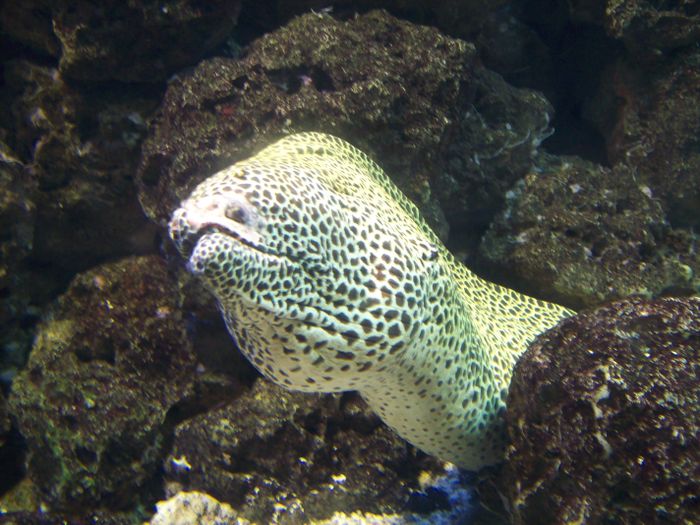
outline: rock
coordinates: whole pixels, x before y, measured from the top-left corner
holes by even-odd
[[[183,422],[176,428],[173,448],[165,463],[166,483],[171,493],[182,491],[201,491],[231,505],[242,518],[261,523],[297,523],[330,516],[335,511],[351,512],[358,509],[368,512],[412,511],[422,498],[418,479],[422,470],[439,475],[443,470],[438,461],[416,451],[380,422],[356,395],[322,396],[284,390],[268,381],[259,380],[251,390],[233,402]],[[441,497],[434,497],[428,511],[450,508],[444,493]]]
[[[23,477],[22,452],[22,445],[16,429],[13,429],[7,402],[2,389],[0,389],[0,495],[4,494],[8,489],[17,483]],[[0,499],[0,514],[2,514],[3,507],[3,503]]]
[[[478,69],[473,72],[470,89],[474,91],[462,108],[462,113],[453,116],[454,120],[439,148],[441,161],[437,161],[433,169],[435,191],[456,235],[481,236],[498,209],[502,208],[505,192],[531,168],[540,143],[553,132],[549,125],[553,108],[541,94],[534,91],[517,89],[509,85],[497,74],[484,69]]]
[[[3,328],[0,332],[0,382],[6,381],[26,360],[26,354],[31,342],[31,335],[24,330],[24,324],[29,314],[32,292],[32,278],[26,267],[26,259],[32,251],[36,211],[34,203],[36,188],[25,167],[5,144],[0,141],[0,229],[3,233],[3,240],[0,244],[0,324]]]
[[[42,305],[63,289],[72,276],[108,259],[153,251],[155,232],[143,215],[138,204],[132,179],[141,139],[146,130],[145,119],[155,106],[155,98],[122,90],[112,91],[106,88],[97,93],[80,91],[64,82],[56,70],[21,60],[5,63],[5,85],[0,95],[10,110],[0,115],[0,122],[8,131],[8,144],[24,167],[21,184],[25,193],[35,188],[29,195],[33,204],[34,230],[30,256],[34,279],[42,284],[33,287],[32,303]]]
[[[485,208],[502,200],[502,190],[526,171],[534,149],[548,132],[549,104],[532,91],[512,89],[497,76],[476,66],[474,46],[445,36],[434,29],[398,20],[381,11],[374,11],[343,22],[321,13],[306,14],[252,43],[241,60],[217,58],[201,62],[195,70],[171,82],[149,138],[145,141],[137,176],[141,201],[148,215],[163,224],[174,208],[199,181],[288,133],[309,130],[322,131],[341,136],[373,157],[417,204],[436,231],[446,238],[447,225],[435,197],[444,198],[450,221],[465,225],[471,217],[479,216],[479,224],[488,224]],[[455,198],[455,188],[468,197]],[[363,53],[347,52],[362,46]]]
[[[511,443],[501,481],[502,491],[508,499],[515,524],[566,523],[700,523],[700,508],[696,499],[700,489],[700,298],[696,298],[633,299],[617,302],[563,321],[554,329],[540,336],[517,364],[510,388],[506,418]]]
[[[238,0],[216,0],[202,3],[190,0],[172,0],[162,1],[144,0],[133,2],[114,0],[108,3],[97,1],[85,1],[77,10],[69,1],[54,13],[54,30],[63,47],[59,70],[68,77],[89,81],[114,79],[124,82],[157,82],[165,80],[172,73],[195,62],[225,40],[235,26],[240,6]]]
[[[217,0],[202,3],[190,0],[168,0],[160,3],[152,0],[129,1],[112,0],[108,2],[83,1],[78,4],[63,0],[52,2],[44,0],[30,0],[22,3],[9,3],[0,16],[0,24],[10,37],[34,49],[60,58],[59,69],[66,78],[83,81],[108,81],[157,83],[165,80],[175,71],[192,64],[223,42],[235,27],[240,7],[239,0]]]
[[[634,53],[644,56],[649,56],[661,51],[668,52],[678,48],[693,45],[700,37],[700,16],[695,2],[672,2],[660,3],[649,0],[633,0],[629,1],[609,0],[584,0],[570,4],[572,19],[578,22],[593,23],[604,27],[610,36],[622,40],[627,48]]]
[[[504,525],[505,522],[490,520],[475,510],[471,504],[471,494],[467,492],[459,479],[457,468],[451,468],[446,476],[434,479],[422,475],[422,484],[435,492],[442,490],[447,491],[453,508],[448,511],[435,511],[428,514],[420,514],[407,512],[386,514],[376,514],[360,510],[350,513],[336,512],[329,518],[314,519],[303,522],[312,525],[393,525],[406,523],[423,524],[443,524],[464,523],[467,518],[472,525]],[[158,503],[156,513],[147,525],[181,524],[186,525],[194,523],[221,523],[241,525],[253,525],[271,522],[257,522],[253,524],[249,521],[238,516],[237,512],[229,506],[202,492],[179,492],[167,500]],[[297,517],[285,515],[284,504],[280,503],[274,523],[282,525],[294,525],[300,522]]]
[[[157,511],[147,525],[190,525],[194,524],[203,525],[216,525],[224,523],[228,525],[250,525],[249,521],[237,517],[236,513],[229,505],[220,502],[208,495],[200,492],[179,492],[166,501],[162,501],[157,504]]]
[[[696,48],[680,52],[661,62],[642,66],[634,60],[619,60],[608,69],[598,94],[587,109],[588,116],[596,123],[606,140],[609,159],[614,163],[624,163],[632,167],[640,184],[647,185],[653,196],[665,210],[672,225],[687,228],[699,228],[700,222],[700,147],[697,140],[700,135],[700,51]]]
[[[473,46],[445,37],[432,28],[416,26],[396,19],[383,12],[373,12],[344,23],[326,15],[310,14],[292,20],[288,25],[253,42],[242,60],[216,58],[202,62],[192,73],[170,83],[162,108],[151,135],[145,143],[137,176],[141,201],[148,215],[162,223],[196,183],[212,173],[251,154],[257,149],[288,133],[305,130],[326,131],[351,138],[356,145],[379,158],[390,173],[404,175],[404,187],[411,186],[413,196],[420,195],[428,201],[428,171],[424,170],[425,156],[438,145],[460,92],[460,84],[468,79],[474,56]],[[356,46],[362,46],[364,53],[347,53]]]
[[[191,395],[195,375],[195,358],[178,303],[178,292],[168,276],[164,262],[155,256],[128,259],[98,267],[76,277],[41,323],[28,365],[15,379],[9,401],[10,409],[27,444],[28,451],[27,466],[28,474],[52,509],[82,514],[87,509],[123,509],[137,504],[147,491],[140,490],[156,473],[163,456],[169,429],[168,414],[173,407]]]
[[[146,129],[145,118],[155,107],[153,95],[104,88],[97,92],[83,92],[65,83],[55,69],[20,60],[13,60],[4,64],[4,84],[0,89],[0,100],[8,110],[0,113],[0,135],[6,138],[0,162],[0,218],[9,236],[0,249],[0,382],[7,383],[18,368],[26,362],[40,310],[63,290],[74,275],[108,259],[153,252],[155,248],[156,229],[143,215],[136,197],[133,176],[141,139]]]
[[[11,423],[7,407],[5,397],[0,389],[0,449],[4,446],[7,440],[11,427]]]
[[[53,57],[60,56],[60,44],[53,31],[51,14],[52,6],[57,2],[50,0],[29,0],[21,2],[3,2],[0,12],[0,27],[7,36],[36,52]]]
[[[38,512],[14,512],[5,514],[5,513],[0,514],[0,525],[73,525],[74,522],[67,520],[64,516],[56,515],[47,515],[46,513]]]
[[[598,304],[603,301],[637,294],[649,297],[673,290],[689,293],[700,290],[700,257],[693,249],[695,239],[689,232],[670,227],[660,206],[647,186],[638,180],[636,171],[621,165],[608,169],[574,157],[542,156],[540,165],[532,171],[509,192],[506,209],[491,225],[480,246],[481,266],[512,286],[544,296],[573,307]]]
[[[73,525],[71,521],[67,521],[63,516],[49,515],[38,512],[12,512],[14,513],[0,514],[0,525]]]
[[[289,21],[292,17],[301,15],[311,11],[324,14],[330,13],[339,18],[350,18],[359,13],[364,13],[373,9],[385,9],[394,16],[426,25],[432,25],[447,34],[461,38],[468,38],[478,30],[490,14],[502,10],[504,5],[509,5],[505,0],[495,0],[491,2],[483,2],[479,0],[444,0],[440,2],[426,2],[422,0],[324,0],[268,0],[264,2],[245,1],[241,17],[246,23],[242,30],[251,25],[256,26],[260,32],[270,32]]]
[[[74,518],[69,516],[58,514],[38,511],[36,512],[13,512],[5,514],[0,514],[0,525],[83,525],[86,523],[98,523],[101,525],[134,525],[134,519],[128,516],[112,515],[106,515],[99,513],[95,513],[86,519],[80,518]]]
[[[536,16],[528,11],[533,6],[524,4],[510,3],[507,9],[496,9],[478,21],[481,26],[479,33],[475,35],[474,42],[478,49],[480,58],[488,68],[497,72],[505,77],[509,84],[521,87],[526,86],[544,93],[551,104],[557,100],[557,84],[561,82],[561,70],[555,70],[551,48],[544,41],[545,35],[528,25],[524,20]],[[545,37],[549,37],[550,33],[557,34],[557,28],[549,27]],[[482,6],[491,5],[483,1]],[[554,23],[547,17],[548,24]],[[545,20],[544,16],[538,19]]]

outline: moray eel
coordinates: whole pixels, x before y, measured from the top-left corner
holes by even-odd
[[[505,442],[502,415],[514,363],[531,340],[573,312],[560,306],[531,298],[481,279],[452,257],[412,204],[369,157],[340,138],[320,133],[299,133],[287,137],[202,181],[174,213],[169,226],[171,236],[188,263],[189,270],[200,277],[216,298],[228,328],[240,349],[263,375],[285,388],[310,392],[338,392],[355,389],[391,428],[419,449],[471,470],[502,460]]]

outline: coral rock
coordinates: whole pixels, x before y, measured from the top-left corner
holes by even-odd
[[[134,504],[139,497],[137,489],[155,473],[162,458],[168,410],[191,393],[195,372],[195,360],[179,308],[177,291],[168,276],[164,263],[155,256],[129,259],[96,268],[77,277],[40,324],[28,365],[16,378],[9,400],[10,410],[27,442],[28,452],[27,467],[29,475],[53,509],[80,512],[101,507],[124,508]]]
[[[700,298],[651,300],[633,299],[613,303],[608,306],[570,318],[537,339],[516,366],[508,399],[507,421],[511,442],[501,482],[516,524],[567,523],[700,523],[700,340]]]
[[[399,20],[382,11],[374,11],[343,22],[321,13],[305,15],[251,43],[242,60],[217,58],[201,62],[196,69],[171,82],[150,136],[145,142],[137,175],[141,201],[147,214],[163,224],[197,183],[216,171],[246,157],[284,135],[301,131],[323,131],[344,138],[379,162],[399,186],[419,207],[430,224],[444,239],[448,231],[439,200],[450,220],[461,227],[474,219],[485,225],[492,207],[502,201],[502,193],[529,168],[534,151],[547,133],[551,107],[541,95],[507,85],[499,76],[478,66],[473,45],[448,37],[433,29]],[[347,53],[361,46],[363,53]]]
[[[392,512],[411,509],[411,494],[421,492],[417,482],[420,471],[442,472],[439,461],[417,452],[380,422],[356,395],[324,396],[288,391],[260,379],[253,389],[226,406],[214,409],[182,423],[176,429],[173,448],[165,464],[166,483],[177,490],[199,490],[230,504],[245,518],[260,523],[298,523],[329,516],[335,511],[351,511],[360,508],[370,512]]]
[[[531,172],[513,188],[507,197],[507,208],[491,226],[479,248],[483,266],[498,269],[506,282],[517,288],[534,291],[572,307],[598,304],[603,301],[635,294],[649,297],[673,290],[691,292],[700,289],[700,257],[693,249],[695,240],[689,232],[670,227],[660,206],[647,186],[638,180],[635,171],[622,165],[609,169],[573,157],[557,157],[541,156],[539,167]]]
[[[167,500],[157,503],[157,512],[147,525],[217,525],[221,524],[234,525],[249,525],[249,521],[237,517],[236,513],[229,505],[220,502],[205,493],[195,492],[180,492]]]

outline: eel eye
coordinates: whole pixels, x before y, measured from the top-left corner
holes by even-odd
[[[225,211],[225,216],[229,219],[242,224],[247,224],[248,214],[246,210],[240,206],[236,204],[230,204]]]

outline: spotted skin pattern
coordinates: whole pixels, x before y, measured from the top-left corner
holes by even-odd
[[[321,133],[294,134],[202,181],[171,218],[170,233],[193,273],[201,278],[216,298],[229,330],[241,350],[263,375],[285,388],[310,392],[337,392],[356,389],[389,426],[420,449],[471,470],[500,461],[505,443],[501,416],[514,363],[533,338],[573,312],[483,280],[454,259],[421,217],[419,212],[371,159],[342,139]]]

